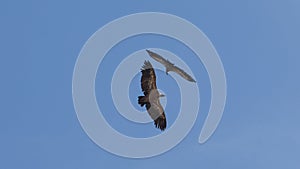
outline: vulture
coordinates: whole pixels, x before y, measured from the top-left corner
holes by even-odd
[[[167,123],[166,118],[163,107],[162,106],[160,102],[159,98],[164,96],[165,95],[159,93],[157,89],[156,82],[156,77],[155,72],[150,62],[145,60],[144,64],[141,69],[142,74],[141,81],[141,87],[144,94],[144,96],[138,96],[138,105],[139,103],[142,108],[145,104],[148,113],[153,120],[154,120],[154,124],[156,128],[159,128],[162,132],[166,127]]]
[[[160,55],[149,50],[146,50],[147,52],[150,56],[151,57],[158,62],[159,62],[165,66],[166,68],[166,74],[168,74],[168,72],[172,71],[178,74],[185,79],[191,82],[196,82],[191,76],[181,69],[173,64],[173,63],[170,62],[166,59],[165,59],[161,56]]]

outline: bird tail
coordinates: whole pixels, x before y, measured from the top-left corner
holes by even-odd
[[[144,96],[138,96],[138,105],[139,103],[141,107],[144,106],[147,102],[146,97]]]

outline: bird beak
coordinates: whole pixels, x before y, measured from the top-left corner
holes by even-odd
[[[165,97],[165,95],[164,94],[160,94],[160,97]]]

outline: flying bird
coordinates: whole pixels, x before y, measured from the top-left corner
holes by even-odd
[[[145,60],[144,64],[141,69],[142,74],[141,81],[141,87],[144,94],[144,96],[138,96],[138,105],[139,103],[142,108],[145,104],[148,113],[150,116],[154,121],[155,127],[158,128],[163,131],[166,127],[167,124],[165,115],[164,110],[159,100],[159,98],[164,96],[165,95],[159,93],[157,89],[156,82],[156,77],[155,72],[150,62]]]
[[[196,82],[191,76],[181,69],[166,59],[165,59],[161,56],[160,55],[149,50],[146,50],[149,55],[155,60],[158,62],[159,62],[165,66],[166,68],[166,74],[168,74],[168,72],[172,71],[178,74],[185,79],[191,82]]]

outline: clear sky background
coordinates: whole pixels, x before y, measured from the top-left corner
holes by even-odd
[[[89,1],[13,1],[5,0],[0,2],[0,46],[1,50],[0,73],[1,80],[0,97],[1,109],[0,128],[0,168],[7,169],[60,168],[65,169],[86,168],[90,169],[109,168],[183,168],[264,169],[268,168],[279,169],[297,169],[300,165],[300,109],[300,85],[299,74],[300,54],[299,50],[300,38],[300,2],[296,0],[257,0],[197,1],[159,0]],[[115,68],[121,60],[134,51],[149,47],[156,47],[166,49],[177,54],[194,70],[200,68],[201,72],[194,72],[201,94],[200,113],[189,135],[178,145],[170,151],[161,155],[146,159],[130,159],[117,156],[105,151],[92,142],[82,129],[77,119],[72,100],[72,73],[78,55],[86,40],[97,30],[108,22],[125,15],[146,11],[163,12],[173,14],[188,20],[201,29],[209,38],[217,49],[224,66],[227,79],[228,90],[227,103],[221,123],[212,137],[203,145],[198,144],[198,137],[209,107],[210,91],[208,76],[201,62],[183,45],[168,38],[156,36],[141,36],[130,38],[114,47],[103,62],[96,79],[97,101],[103,105],[102,109],[115,114],[106,113],[105,117],[114,128],[129,135],[141,137],[158,134],[152,123],[145,125],[130,123],[116,113],[109,93],[99,94],[110,87],[101,78],[109,80]],[[172,99],[179,95],[178,87],[173,79],[162,72],[158,72],[159,77],[166,77],[158,80],[158,84],[169,96],[166,111],[171,123],[175,121],[178,100]],[[130,98],[136,108],[136,96],[140,94],[139,82],[139,73],[134,79],[130,88]]]

